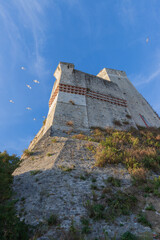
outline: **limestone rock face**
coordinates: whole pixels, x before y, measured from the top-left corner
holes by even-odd
[[[64,239],[65,233],[70,230],[73,223],[75,228],[83,232],[84,226],[81,219],[89,219],[89,232],[85,235],[88,240],[103,236],[105,231],[110,240],[116,233],[117,240],[125,231],[131,231],[132,233],[139,234],[146,232],[151,235],[155,232],[149,228],[142,225],[136,221],[137,211],[134,212],[129,215],[117,217],[114,222],[107,222],[103,218],[97,221],[93,218],[89,218],[88,212],[86,205],[93,202],[98,204],[103,198],[104,193],[113,194],[119,191],[128,192],[133,192],[130,175],[126,169],[120,164],[115,166],[109,165],[104,168],[95,167],[95,161],[94,154],[92,150],[97,147],[98,143],[94,142],[88,142],[84,140],[74,139],[70,135],[59,133],[59,137],[45,134],[32,150],[33,154],[29,157],[23,156],[21,164],[14,172],[14,182],[13,187],[15,194],[15,198],[20,200],[16,204],[18,214],[22,220],[31,225],[36,227],[37,235],[39,240]],[[105,182],[109,177],[118,178],[121,182],[121,186],[115,187]],[[58,224],[50,226],[48,223],[52,215],[58,217]],[[155,228],[157,231],[160,220],[158,215],[155,215],[158,224],[155,223]],[[145,199],[140,199],[137,195],[142,206],[145,207]],[[154,219],[152,215],[153,223]]]

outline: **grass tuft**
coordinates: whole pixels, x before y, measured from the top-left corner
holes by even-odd
[[[28,150],[29,149],[25,149],[23,152],[23,154],[27,157],[31,157],[29,156],[33,155],[33,152]]]

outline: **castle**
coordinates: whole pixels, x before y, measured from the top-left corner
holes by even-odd
[[[160,127],[160,118],[148,103],[132,84],[127,77],[126,73],[122,71],[105,68],[99,72],[97,76],[85,73],[78,70],[74,69],[74,64],[68,63],[60,62],[54,74],[56,79],[51,94],[49,102],[49,110],[45,125],[41,129],[32,142],[30,148],[50,129],[53,133],[58,130],[65,131],[72,129],[82,131],[87,131],[92,128],[99,127],[103,128],[110,127],[125,130],[129,129],[131,127],[143,126],[144,127]]]

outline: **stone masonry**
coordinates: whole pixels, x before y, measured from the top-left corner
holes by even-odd
[[[71,130],[82,131],[87,131],[92,128],[99,127],[103,128],[110,127],[126,130],[132,127],[142,126],[145,127],[160,127],[160,120],[158,116],[147,102],[131,83],[127,77],[126,73],[122,71],[105,68],[96,76],[79,71],[74,68],[74,64],[60,62],[54,74],[56,79],[51,94],[49,102],[49,110],[45,126],[40,131],[30,145],[32,146],[51,128],[53,132],[58,130],[65,131]]]

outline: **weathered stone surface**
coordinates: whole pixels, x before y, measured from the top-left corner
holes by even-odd
[[[159,118],[147,102],[132,85],[127,78],[125,72],[111,69],[104,69],[96,76],[84,73],[74,69],[74,65],[67,63],[60,63],[57,68],[54,75],[56,79],[51,95],[49,103],[49,110],[45,125],[40,130],[29,146],[29,150],[34,153],[29,157],[22,156],[21,166],[14,171],[14,181],[13,188],[15,192],[15,198],[19,199],[16,205],[17,209],[17,214],[29,224],[36,226],[38,233],[38,239],[43,240],[60,239],[62,233],[68,231],[73,223],[77,228],[82,230],[81,218],[84,217],[88,218],[88,213],[85,206],[87,201],[91,201],[95,198],[99,201],[102,197],[103,190],[106,186],[106,179],[111,176],[115,177],[120,179],[122,184],[118,189],[124,192],[134,192],[138,200],[137,210],[133,211],[131,215],[127,216],[119,216],[115,221],[110,224],[103,219],[96,221],[92,219],[89,220],[90,233],[84,239],[104,239],[104,232],[108,233],[109,240],[116,234],[117,239],[126,231],[142,235],[144,240],[147,233],[151,240],[154,232],[159,233],[160,217],[160,209],[159,202],[156,198],[152,199],[142,197],[139,193],[131,184],[131,177],[127,170],[120,164],[115,166],[108,165],[104,168],[95,167],[95,162],[94,153],[87,148],[88,141],[73,139],[69,133],[79,133],[82,131],[89,135],[92,127],[99,127],[103,128],[110,127],[116,128],[122,130],[126,130],[132,127],[151,125],[149,126],[160,127],[160,122]],[[137,222],[137,211],[140,209],[146,213],[154,229],[143,226]],[[48,220],[52,214],[57,215],[59,222],[58,226],[48,226]],[[146,205],[150,202],[154,204],[156,211],[150,214],[145,209]],[[89,142],[93,148],[97,147],[98,143],[93,142]],[[116,194],[118,190],[112,187],[112,194]]]
[[[47,240],[52,239],[58,239],[62,232],[67,231],[70,227],[73,220],[75,225],[80,229],[82,228],[81,217],[89,217],[85,206],[86,200],[92,200],[94,194],[98,199],[101,197],[102,191],[106,184],[104,180],[111,176],[121,179],[122,184],[119,190],[125,191],[131,186],[130,175],[126,169],[120,164],[116,166],[109,165],[104,168],[99,168],[94,166],[95,163],[94,154],[86,148],[88,142],[83,140],[73,139],[68,136],[55,137],[45,135],[33,149],[34,154],[28,158],[24,158],[19,168],[14,171],[14,181],[13,188],[15,192],[15,198],[19,199],[16,205],[18,215],[28,223],[32,225],[37,226],[40,237],[38,239],[43,239]],[[90,218],[90,225],[91,233],[86,235],[86,239],[93,239],[104,235],[104,231],[108,232],[109,238],[113,237],[116,232],[117,239],[123,232],[130,231],[137,234],[148,231],[153,232],[149,227],[144,227],[136,221],[136,214],[132,214],[129,216],[122,216],[117,218],[114,223],[109,224],[104,220],[95,221]],[[52,214],[56,214],[60,222],[60,226],[48,226],[47,221]],[[93,178],[98,189],[94,190],[91,187],[93,184]],[[91,142],[91,144],[96,147],[99,143]],[[63,135],[63,133],[59,133],[59,135]]]
[[[79,71],[74,69],[74,65],[69,63],[64,63],[60,62],[54,74],[56,78],[51,94],[49,104],[49,110],[45,125],[36,136],[36,141],[32,142],[30,149],[33,147],[34,143],[38,141],[45,133],[48,129],[52,128],[53,131],[62,130],[70,130],[70,126],[66,123],[71,122],[75,130],[87,131],[92,127],[103,127],[101,128],[111,127],[119,129],[126,130],[132,127],[137,127],[137,125],[145,127],[149,126],[154,127],[160,127],[160,120],[158,116],[147,102],[131,83],[128,79],[125,72],[111,69],[105,68],[96,76]]]

